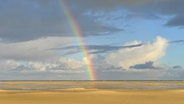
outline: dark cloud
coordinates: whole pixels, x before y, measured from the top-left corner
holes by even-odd
[[[151,61],[148,62],[143,63],[145,64],[137,64],[133,66],[130,66],[130,68],[135,69],[156,69],[156,66],[155,68],[153,64],[155,63]]]
[[[79,2],[75,4],[79,6],[80,6],[79,10],[84,11],[84,10],[88,11],[90,10],[95,12],[98,11],[106,11],[103,13],[109,13],[109,11],[122,10],[126,10],[132,13],[127,17],[143,17],[152,19],[159,18],[159,15],[164,16],[174,16],[174,18],[172,18],[166,22],[165,26],[183,26],[184,24],[184,18],[183,20],[184,14],[184,5],[183,7],[184,1],[182,0],[115,0],[117,1],[111,0],[88,0],[82,1],[84,0],[78,0]],[[75,5],[71,2],[73,2],[73,0],[67,0],[67,3]]]
[[[141,13],[146,14],[144,15],[150,14],[150,11],[152,15],[155,15],[168,16],[172,18],[168,20],[164,25],[165,26],[173,27],[174,26],[178,26],[180,27],[184,26],[184,18],[183,20],[184,14],[184,5],[183,7],[184,1],[182,0],[161,0],[163,1],[158,1],[152,4],[149,4],[142,7],[140,7],[136,10],[140,10]],[[142,12],[141,11],[142,9]]]
[[[15,1],[9,0],[1,0],[0,3],[1,8],[0,13],[1,18],[0,19],[0,38],[1,38],[7,41],[21,41],[30,40],[57,34],[61,32],[61,28],[64,28],[60,22],[62,22],[62,16],[60,12],[56,3],[52,2],[51,2],[46,5],[42,5],[40,2],[41,0],[35,1],[37,0],[31,0],[33,1],[27,0],[13,0]]]
[[[142,43],[133,45],[122,46],[118,46],[104,45],[87,45],[82,47],[86,47],[88,49],[89,53],[89,54],[93,54],[104,53],[117,50],[125,48],[134,48],[139,47],[143,45]],[[48,49],[51,50],[68,50],[65,54],[65,55],[74,54],[82,51],[80,51],[81,46],[68,46],[66,47],[58,48]]]
[[[139,7],[150,4],[150,5],[153,4],[151,5],[164,1],[169,1],[167,0],[138,0],[140,1],[134,0],[115,0],[117,1],[111,0],[88,0],[82,1],[84,0],[78,0],[78,1],[74,3],[74,1],[72,0],[65,0],[67,3],[73,5],[73,7],[79,6],[83,9],[82,10],[107,10],[105,11],[109,10],[111,11],[118,8],[122,8],[122,6],[124,7],[131,8],[135,7]],[[79,5],[80,4],[82,5]]]
[[[123,27],[116,26],[112,23],[107,23],[110,21],[126,18],[130,19],[131,18],[142,17],[148,19],[158,19],[162,16],[174,16],[166,22],[165,26],[184,26],[184,18],[183,20],[184,14],[184,1],[180,0],[138,0],[140,1],[134,0],[115,0],[117,1],[111,0],[77,0],[77,2],[72,0],[62,0],[65,2],[63,5],[67,5],[71,12],[73,17],[81,29],[84,36],[95,36],[111,34],[111,35],[116,32],[124,31]],[[0,38],[4,41],[12,42],[19,41],[24,41],[31,40],[43,37],[56,36],[74,36],[72,29],[67,20],[66,15],[63,11],[62,3],[60,0],[27,0],[0,0],[0,7]],[[118,11],[122,12],[117,15],[110,14]],[[127,11],[127,13],[124,13],[121,11]],[[123,21],[122,24],[125,22],[127,21]]]
[[[172,69],[183,69],[183,67],[178,65],[174,66],[173,65]]]
[[[89,54],[96,54],[109,52],[114,51],[125,48],[134,48],[139,47],[143,45],[145,45],[145,43],[139,43],[141,44],[130,45],[124,46],[120,46],[104,45],[86,45],[82,47],[86,47],[88,50]],[[65,46],[67,47],[56,48],[48,49],[51,50],[65,50],[65,53],[62,55],[66,55],[75,54],[81,52],[81,46]],[[184,40],[176,40],[172,41],[169,41],[168,44],[180,43],[184,43]]]
[[[176,41],[172,41],[168,42],[171,44],[176,43],[184,43],[184,40],[174,40]]]
[[[138,0],[140,1],[134,0],[115,0],[117,1],[111,0],[78,0],[77,2],[72,0],[63,0],[70,10],[77,23],[81,29],[84,36],[92,36],[107,35],[112,34],[116,32],[124,31],[123,27],[116,26],[112,23],[108,24],[107,22],[124,18],[128,18],[128,19],[137,17],[141,17],[145,18],[150,19],[160,18],[160,16],[174,16],[166,22],[165,26],[184,26],[184,16],[183,12],[184,8],[184,1],[180,0]],[[60,0],[27,0],[0,0],[0,7],[0,38],[4,41],[12,42],[19,41],[24,41],[31,40],[43,37],[56,36],[74,36],[65,14],[62,6]],[[110,13],[121,11],[118,15],[113,15]],[[122,11],[127,11],[127,13],[123,13]],[[125,17],[121,16],[125,14]],[[125,22],[127,21],[123,21],[122,24]]]
[[[12,0],[1,0],[0,3],[0,17],[1,15],[0,22],[0,38],[4,41],[10,42],[23,41],[31,40],[43,37],[56,36],[74,36],[70,26],[65,13],[64,14],[63,9],[59,1],[60,0],[51,1],[53,0]],[[75,18],[79,26],[80,26],[84,36],[93,36],[110,34],[115,32],[122,31],[124,30],[113,26],[109,26],[102,23],[97,22],[96,19],[89,16],[82,14],[84,13],[83,11],[79,11],[79,7],[78,9],[69,6],[69,9],[70,8],[73,15],[73,18]],[[81,6],[77,3],[72,2],[74,3],[71,4],[77,4],[75,5]]]
[[[183,15],[179,15],[175,17],[166,23],[165,26],[183,26],[184,24],[184,15],[183,17],[184,13]]]

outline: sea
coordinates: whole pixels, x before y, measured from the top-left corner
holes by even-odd
[[[109,80],[111,81],[103,80],[99,80],[95,81],[85,80],[47,80],[42,81],[38,80],[34,81],[28,80],[30,81],[26,81],[22,80],[24,81],[0,81],[0,90],[50,90],[54,91],[54,90],[58,91],[63,91],[67,89],[75,89],[79,88],[86,89],[98,89],[113,90],[118,89],[116,90],[131,89],[135,90],[138,89],[146,90],[159,89],[173,89],[184,88],[184,81],[180,80],[174,80],[170,81],[166,80],[144,80],[139,81],[129,80]]]

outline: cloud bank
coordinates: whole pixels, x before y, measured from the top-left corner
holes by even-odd
[[[105,59],[106,62],[113,65],[117,65],[122,67],[125,68],[129,68],[131,66],[138,64],[142,64],[149,61],[153,61],[153,62],[157,61],[165,55],[166,49],[168,45],[168,44],[167,40],[159,36],[158,36],[154,42],[152,43],[148,43],[143,45],[139,47],[126,49],[122,49],[112,53],[108,54],[106,58]],[[136,41],[128,44],[126,45],[136,44],[141,42]]]
[[[73,42],[73,38],[65,38],[64,40],[66,41],[60,41],[61,39],[63,40],[63,38],[55,37],[51,37],[49,38],[45,38],[32,41],[23,42],[15,43],[0,43],[0,48],[2,51],[0,52],[1,62],[3,66],[3,64],[8,67],[4,68],[5,69],[16,69],[16,67],[22,68],[23,70],[23,66],[27,67],[27,69],[50,70],[61,69],[77,69],[84,67],[84,61],[82,61],[70,58],[65,58],[61,53],[67,51],[67,47],[59,50],[48,50],[48,48],[53,49],[59,47],[63,45],[70,44]],[[99,64],[108,66],[111,68],[117,68],[119,67],[127,69],[132,66],[146,63],[146,65],[149,65],[145,62],[156,62],[165,55],[165,52],[168,45],[168,41],[162,37],[158,36],[154,42],[143,43],[138,41],[131,42],[121,46],[117,47],[109,46],[109,47],[93,45],[95,46],[89,46],[92,50],[101,48],[103,50],[109,50],[109,48],[114,51],[105,53],[104,55],[92,54],[89,56],[93,58],[94,65],[96,65],[98,70],[98,68]],[[8,50],[10,51],[5,51]]]
[[[66,52],[66,49],[54,50],[48,50],[48,48],[53,49],[60,47],[64,45],[73,43],[73,38],[65,38],[64,41],[59,41],[64,39],[57,37],[47,37],[49,38],[44,38],[32,41],[23,42],[15,43],[0,43],[2,51],[0,53],[1,57],[0,64],[0,74],[2,74],[0,77],[2,79],[22,79],[20,78],[29,79],[69,79],[67,80],[76,79],[80,80],[89,78],[85,75],[87,74],[86,70],[85,61],[83,60],[62,56],[62,51]],[[155,40],[151,42],[144,43],[139,41],[135,41],[124,44],[118,48],[113,46],[113,51],[101,54],[89,54],[92,59],[94,68],[95,68],[95,72],[97,79],[104,80],[115,80],[119,79],[123,80],[132,80],[136,78],[140,80],[167,79],[171,78],[172,79],[181,79],[183,78],[180,73],[184,69],[180,66],[165,66],[159,63],[159,60],[166,54],[166,50],[169,44],[172,44],[168,40],[158,35]],[[137,44],[141,44],[140,46],[123,48],[121,47],[128,46],[133,46]],[[99,48],[94,45],[91,49],[95,49]],[[174,44],[179,41],[174,41]],[[8,49],[10,51],[4,51]],[[14,77],[18,75],[20,77]]]

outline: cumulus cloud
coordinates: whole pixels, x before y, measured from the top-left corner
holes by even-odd
[[[145,44],[139,47],[126,49],[122,49],[111,53],[106,56],[105,60],[108,64],[117,65],[127,69],[131,66],[138,64],[141,64],[150,61],[157,61],[165,55],[166,47],[167,49],[168,44],[167,40],[159,36],[158,36],[154,42]],[[133,44],[141,43],[136,41],[132,43],[128,43],[128,45]]]
[[[84,63],[81,61],[69,58],[60,57],[59,59],[55,60],[46,61],[36,62],[28,62],[26,66],[27,67],[34,70],[41,71],[57,72],[64,72],[70,70],[74,71],[73,72],[81,70],[83,70]]]
[[[53,60],[37,61],[27,61],[11,60],[1,60],[0,63],[1,71],[5,71],[22,72],[72,72],[74,73],[84,71],[84,62],[82,61],[69,58],[60,57],[57,59]]]
[[[20,65],[20,63],[14,60],[0,60],[0,67],[2,71],[2,69],[7,70],[12,70],[16,68]]]

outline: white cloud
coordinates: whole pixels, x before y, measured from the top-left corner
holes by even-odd
[[[115,66],[120,66],[124,68],[129,68],[129,67],[137,64],[141,64],[150,61],[157,61],[165,55],[166,47],[167,49],[168,44],[167,40],[159,36],[157,36],[155,41],[152,43],[147,43],[142,46],[134,48],[121,49],[117,51],[111,53],[106,56],[105,61],[109,64],[111,64]],[[127,44],[131,44],[140,43],[140,42],[135,41]]]
[[[77,60],[73,58],[68,58],[60,56],[56,51],[51,50],[47,50],[47,49],[59,47],[64,44],[69,43],[73,42],[69,39],[65,41],[63,39],[59,38],[47,38],[43,39],[32,41],[17,43],[6,44],[4,43],[0,43],[1,46],[0,49],[8,49],[10,50],[6,53],[0,52],[0,55],[4,57],[0,60],[0,65],[1,71],[6,70],[8,69],[12,71],[13,70],[16,72],[32,73],[33,71],[33,74],[39,72],[43,73],[62,74],[62,76],[65,74],[70,74],[71,78],[74,75],[84,75],[85,77],[85,69],[86,71],[85,62],[85,58],[80,60]],[[140,74],[136,77],[145,76],[145,78],[149,78],[151,75],[146,73],[148,73],[151,71],[147,70],[124,70],[124,68],[129,69],[129,67],[138,64],[142,64],[149,61],[157,62],[161,58],[165,55],[165,52],[168,44],[167,40],[159,36],[158,36],[154,42],[146,43],[139,47],[130,48],[126,48],[115,51],[112,52],[105,55],[96,55],[94,54],[89,56],[93,59],[93,64],[98,78],[104,78],[109,77],[108,74],[116,73],[115,74],[111,76],[115,78],[120,78],[124,79],[124,77],[119,77],[126,74],[131,75],[130,77],[138,73]],[[133,41],[135,42],[126,43],[126,45],[132,45],[140,43],[142,43],[138,41]],[[152,70],[156,72],[160,70]],[[24,60],[18,60],[22,58]],[[27,54],[25,53],[23,52],[27,52]]]
[[[83,61],[73,59],[69,58],[60,57],[60,58],[52,60],[47,60],[43,61],[45,60],[39,61],[27,61],[11,60],[1,60],[0,63],[1,70],[8,71],[6,70],[25,72],[66,72],[71,71],[75,72],[75,71],[79,72],[80,71],[84,71],[84,65]]]
[[[17,68],[20,64],[20,63],[14,60],[0,60],[0,67],[1,69],[10,70]]]
[[[58,57],[59,53],[58,55],[55,51],[52,51],[47,49],[61,47],[63,45],[65,45],[73,42],[73,38],[61,37],[46,37],[48,38],[43,38],[35,40],[22,42],[14,43],[4,43],[0,42],[0,58],[3,59],[7,59],[24,60],[41,60],[45,59]]]
[[[79,69],[83,67],[84,66],[84,62],[79,60],[77,60],[70,58],[60,58],[58,61],[58,62],[63,64],[63,66],[64,66],[68,69]]]
[[[74,38],[70,37],[46,37],[48,38],[43,38],[35,40],[22,42],[12,43],[6,43],[0,42],[0,70],[5,70],[24,71],[22,72],[31,71],[36,71],[45,72],[51,70],[68,70],[83,69],[84,63],[81,61],[74,59],[61,56],[60,52],[64,51],[66,50],[62,50],[56,51],[57,50],[52,50],[50,49],[57,48],[62,47],[62,46],[73,43],[74,42]]]

